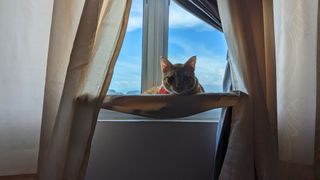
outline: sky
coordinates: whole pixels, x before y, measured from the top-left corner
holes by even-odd
[[[222,90],[222,82],[226,61],[227,46],[224,37],[223,33],[220,32],[188,12],[173,2],[170,3],[169,20],[168,58],[173,63],[183,63],[189,59],[189,57],[197,55],[196,74],[200,83],[203,85],[206,92],[217,92]],[[126,34],[115,68],[114,74],[109,88],[125,94],[129,91],[140,91],[141,87],[141,78],[142,30],[143,0],[133,0]]]

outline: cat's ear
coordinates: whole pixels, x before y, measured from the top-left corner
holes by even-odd
[[[171,69],[172,65],[168,59],[164,57],[161,56],[160,59],[160,64],[162,72],[165,73],[169,71]]]
[[[184,65],[185,70],[190,73],[194,73],[196,61],[196,56],[193,56],[190,58],[189,59]]]

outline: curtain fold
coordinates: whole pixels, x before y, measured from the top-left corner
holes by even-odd
[[[306,1],[294,0],[289,2],[281,0],[276,0],[275,18],[276,26],[275,25],[276,39],[277,70],[278,106],[278,118],[279,150],[280,160],[293,163],[308,165],[312,165],[314,160],[314,144],[315,140],[314,136],[315,130],[316,108],[316,71],[317,41],[315,37],[317,37],[317,23],[318,1]]]
[[[320,179],[320,4],[318,1],[318,6],[317,25],[317,51],[316,70],[316,85],[317,83],[316,92],[317,92],[316,97],[316,114],[315,141],[315,158],[314,156],[315,165],[314,163],[315,169],[315,177],[316,179]]]
[[[319,1],[308,0],[304,1],[296,0],[289,1],[281,0],[275,0],[275,24],[276,46],[277,68],[278,111],[278,125],[279,147],[279,157],[281,161],[283,172],[287,179],[313,179],[320,178],[319,164],[320,160],[319,155],[319,115],[320,111],[319,106],[319,28]]]
[[[50,141],[54,126],[61,98],[69,61],[69,59],[76,33],[85,0],[72,0],[68,1],[60,0],[55,0],[53,9],[51,31],[50,36],[46,75],[45,90],[43,108],[41,129],[40,146],[38,162],[38,172],[42,172],[46,164],[45,155],[48,150]]]
[[[270,39],[273,38],[273,21],[271,20],[273,12],[272,5],[260,0],[246,0],[242,1],[222,0],[218,0],[218,5],[223,28],[229,49],[230,61],[230,65],[232,76],[232,84],[233,88],[247,93],[249,95],[242,98],[240,103],[233,107],[232,112],[232,121],[228,146],[220,174],[218,179],[242,179],[246,180],[255,179],[279,179],[278,168],[278,161],[276,140],[271,127],[272,118],[276,117],[275,113],[276,106],[268,105],[276,102],[276,95],[274,90],[268,90],[275,87],[275,74],[268,74],[275,71],[274,45]]]
[[[75,179],[83,179],[85,172],[89,156],[91,143],[97,118],[101,105],[103,99],[109,86],[115,62],[119,53],[125,32],[128,19],[131,2],[130,0],[94,0],[70,1],[56,0],[54,4],[54,8],[49,49],[43,117],[41,136],[40,152],[38,168],[40,179],[49,180],[66,179],[70,180]]]
[[[232,107],[227,107],[229,108],[223,108],[221,113],[221,117],[218,125],[217,132],[215,156],[214,163],[213,175],[213,179],[215,180],[219,179],[219,177],[223,164],[226,152],[228,148],[229,139],[231,128],[232,111]]]
[[[232,119],[232,107],[228,107],[226,108],[222,108],[220,120],[217,128],[216,137],[216,146],[214,163],[213,174],[213,179],[216,179],[215,180],[219,178],[220,173],[223,163],[228,146]],[[227,64],[223,80],[223,91],[225,92],[232,91],[232,83],[230,65],[230,59],[229,52],[227,52]]]

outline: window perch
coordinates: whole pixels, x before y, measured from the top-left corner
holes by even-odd
[[[115,111],[152,118],[162,119],[179,118],[193,115],[213,109],[217,108],[233,106],[238,102],[240,98],[244,93],[237,91],[231,91],[233,92],[221,93],[208,93],[192,95],[134,95],[130,96],[114,95],[108,95],[106,96],[102,105],[102,108]]]

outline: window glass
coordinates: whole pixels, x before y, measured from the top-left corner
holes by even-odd
[[[178,5],[172,0],[169,8],[169,22],[168,57],[172,63],[183,63],[192,56],[197,55],[196,75],[206,92],[222,92],[222,82],[226,64],[227,47],[223,33],[220,32],[196,17]],[[111,83],[108,92],[109,95],[119,94],[126,95],[141,94],[142,56],[142,29],[143,7],[143,0],[132,0],[132,7],[130,13],[126,35],[117,61]],[[188,117],[183,119],[195,120],[200,119],[216,120],[219,118],[221,109],[214,110]],[[100,119],[113,119],[119,116],[119,113],[114,112],[114,116],[110,111],[106,117],[102,115],[106,114],[104,109],[100,114]],[[160,63],[157,59],[154,63]]]
[[[199,19],[178,5],[173,1],[171,1],[169,13],[169,21],[168,58],[173,63],[183,63],[190,57],[195,55],[197,56],[196,71],[196,75],[203,86],[206,92],[222,92],[222,82],[226,64],[227,47],[223,33],[217,30],[203,21]]]
[[[141,88],[141,67],[142,45],[142,28],[143,0],[132,0],[132,5],[129,17],[127,30],[121,50],[117,61],[115,67],[114,72],[110,86],[107,94],[140,94]]]

